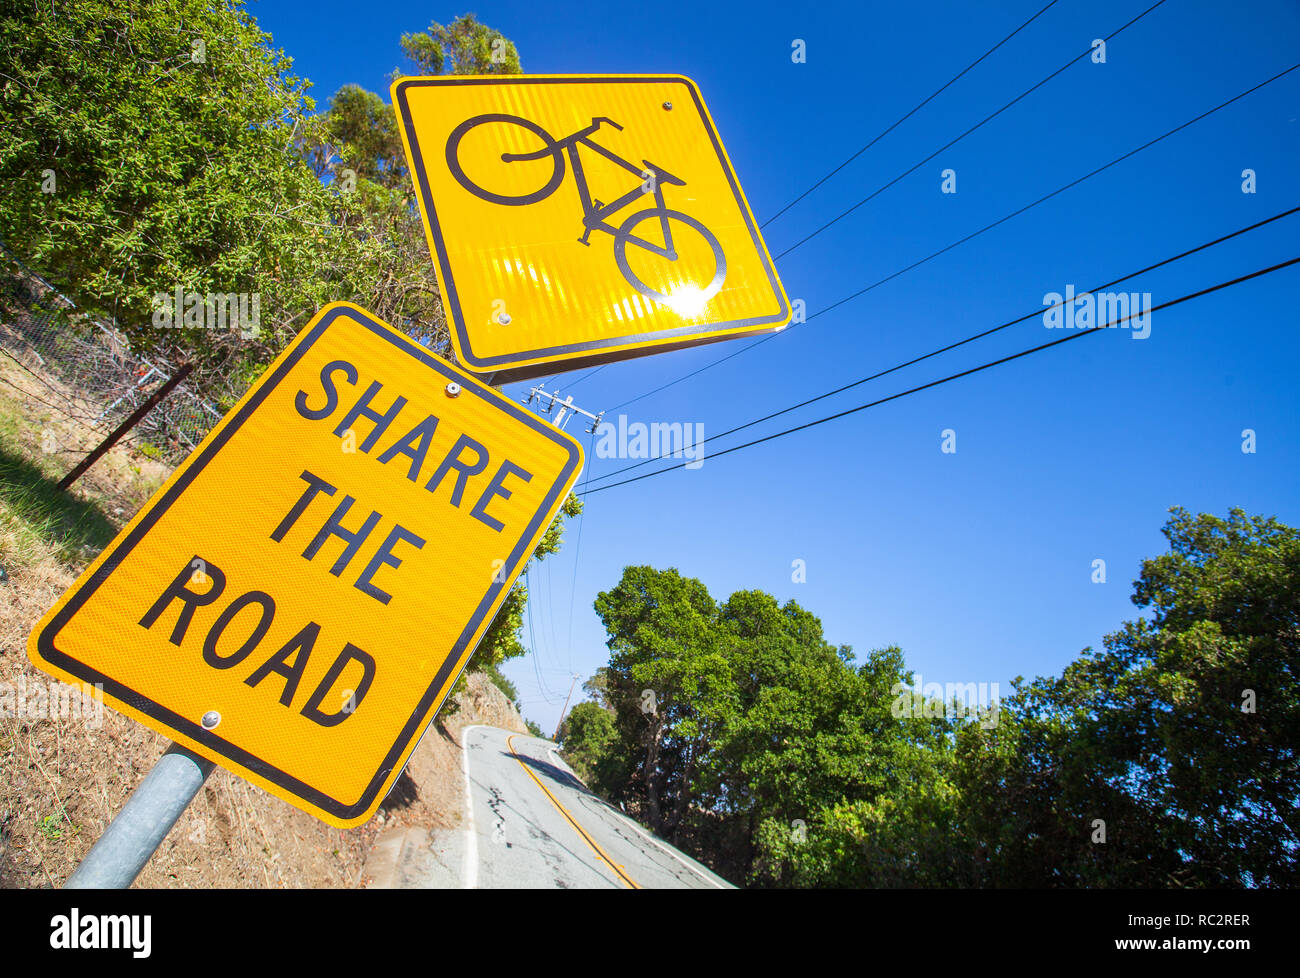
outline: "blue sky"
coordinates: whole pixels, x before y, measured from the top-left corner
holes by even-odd
[[[530,717],[552,730],[573,672],[587,677],[608,655],[591,602],[633,562],[674,568],[704,581],[716,598],[753,587],[796,601],[821,616],[829,640],[861,651],[897,643],[924,681],[1008,683],[1013,676],[1053,673],[1137,612],[1128,599],[1142,558],[1164,550],[1159,530],[1171,505],[1222,514],[1232,505],[1300,524],[1298,266],[1155,314],[1147,340],[1111,330],[787,438],[588,497],[579,550],[575,525],[562,552],[531,573],[533,656],[506,665]],[[713,369],[623,409],[629,421],[702,423],[713,434],[1041,307],[1046,293],[1086,289],[1300,204],[1300,70],[945,255]],[[697,81],[761,223],[1041,8],[1047,0],[991,3],[479,3],[470,10],[516,43],[526,73],[679,72]],[[777,263],[786,291],[813,312],[916,261],[1267,79],[1300,60],[1300,8],[1286,0],[1230,6],[1208,0],[1168,0],[1109,43],[1105,65],[1083,59],[981,129]],[[932,152],[1147,8],[1153,0],[1064,0],[763,232],[774,256]],[[402,63],[398,36],[467,11],[462,6],[262,0],[249,8],[323,100],[349,81],[387,95],[387,73]],[[1300,214],[1123,285],[1161,302],[1300,255]],[[745,432],[743,440],[819,417],[1060,336],[1037,319]],[[732,353],[730,344],[618,363],[579,383],[574,400],[595,413]],[[629,463],[591,457],[593,477]],[[941,194],[941,170],[956,170],[957,194]],[[1242,453],[1242,429],[1256,431],[1257,452]],[[1092,583],[1094,559],[1106,560],[1107,584]],[[943,430],[956,431],[957,452],[940,452]],[[1257,193],[1242,194],[1242,172],[1257,172]],[[806,41],[807,63],[791,62],[793,40]],[[792,581],[792,561],[805,561],[806,583]]]

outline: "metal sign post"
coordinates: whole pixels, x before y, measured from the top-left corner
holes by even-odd
[[[174,742],[132,793],[123,807],[64,886],[68,889],[123,889],[130,886],[212,772],[216,765]]]
[[[336,827],[348,829],[369,819],[388,793],[564,501],[583,464],[578,442],[354,305],[336,302],[321,311],[36,627],[27,646],[34,665],[67,682],[101,684],[106,704]],[[173,785],[171,757],[133,806],[155,814],[158,825],[137,844],[157,843],[199,784],[191,774]]]

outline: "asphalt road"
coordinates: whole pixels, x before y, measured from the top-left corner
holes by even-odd
[[[476,726],[464,730],[464,767],[467,783],[465,830],[444,841],[439,861],[462,886],[483,888],[731,888],[729,883],[649,832],[587,790],[558,755],[554,743],[492,727]],[[446,881],[428,880],[425,885],[446,885]]]

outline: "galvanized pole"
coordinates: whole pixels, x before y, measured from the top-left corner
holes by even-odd
[[[174,742],[132,793],[123,807],[64,886],[73,889],[124,889],[130,886],[212,772],[214,764]]]

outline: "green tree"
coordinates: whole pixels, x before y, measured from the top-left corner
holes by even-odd
[[[351,83],[340,88],[330,99],[326,111],[305,121],[298,140],[299,154],[309,161],[319,180],[326,181],[336,190],[334,220],[357,257],[346,263],[365,270],[347,279],[357,287],[336,297],[349,298],[415,337],[444,358],[455,360],[437,282],[393,109],[381,96]],[[519,59],[514,45],[497,31],[478,22],[472,14],[458,17],[449,25],[432,24],[427,32],[402,35],[400,47],[420,74],[461,74],[520,73]]]
[[[764,592],[742,590],[718,606],[700,582],[648,567],[628,567],[616,588],[598,596],[596,606],[609,634],[610,664],[591,685],[607,698],[617,739],[599,738],[589,751],[608,759],[596,783],[605,795],[631,802],[652,826],[729,877],[777,885],[830,879],[815,860],[842,868],[842,861],[806,846],[805,830],[824,843],[833,836],[819,827],[840,817],[838,806],[859,805],[849,813],[873,825],[874,837],[864,830],[840,846],[899,850],[900,838],[881,834],[893,824],[884,814],[908,810],[916,823],[948,819],[953,792],[938,770],[947,760],[944,725],[892,715],[892,689],[904,676],[901,652],[892,648],[873,653],[858,667],[849,649],[826,643],[819,619],[792,601],[782,605]],[[941,781],[929,802],[913,791],[916,779]],[[879,880],[902,875],[907,857],[900,853],[891,876],[882,868]]]
[[[85,311],[113,319],[136,346],[197,352],[204,366],[272,352],[323,303],[338,296],[335,281],[349,276],[340,268],[330,194],[293,149],[312,107],[303,82],[239,2],[213,4],[198,0],[157,0],[145,5],[124,5],[107,0],[81,0],[71,4],[9,3],[0,14],[0,59],[6,64],[0,99],[0,234],[17,253],[58,282]],[[259,293],[262,333],[252,338],[231,330],[157,330],[153,325],[154,295],[172,295],[178,287],[190,293]]]
[[[410,176],[394,112],[382,97],[355,84],[348,84],[341,87],[328,101],[326,110],[313,118],[314,126],[300,141],[301,150],[319,177],[339,178],[341,171],[351,170],[353,175],[413,200]]]
[[[672,835],[684,811],[703,750],[729,692],[730,675],[717,629],[718,608],[700,581],[683,577],[674,569],[660,571],[645,566],[626,568],[616,588],[598,595],[594,606],[610,637],[610,700],[614,707],[622,743],[637,753],[633,788],[652,829]]]
[[[897,710],[897,693],[913,682],[898,648],[875,651],[855,666],[850,650],[826,644],[818,619],[791,601],[782,606],[763,592],[742,591],[716,606],[700,582],[647,567],[630,567],[596,605],[609,633],[610,664],[588,684],[609,705],[583,704],[590,729],[581,736],[581,761],[607,796],[627,799],[654,826],[730,878],[778,886],[1279,887],[1300,883],[1300,774],[1296,754],[1300,738],[1300,531],[1235,509],[1226,519],[1175,509],[1164,529],[1170,551],[1143,563],[1132,600],[1150,615],[1127,623],[1054,677],[1014,681],[1012,695],[979,715],[948,714],[938,700],[919,711]],[[644,690],[656,691],[659,710],[645,714]]]
[[[603,793],[608,786],[620,784],[628,775],[626,759],[615,749],[618,738],[614,714],[596,703],[585,701],[575,705],[561,724],[559,739],[562,745],[562,755],[582,781],[594,790]]]
[[[959,741],[962,786],[972,805],[972,831],[980,847],[990,853],[990,882],[1014,885],[1201,887],[1296,885],[1300,880],[1300,775],[1296,757],[1300,738],[1300,533],[1274,520],[1232,510],[1226,519],[1174,509],[1164,528],[1170,551],[1143,563],[1132,601],[1152,613],[1105,637],[1103,651],[1087,650],[1058,677],[1040,679],[1018,690],[1009,708],[1010,724],[992,736],[966,731]],[[1097,820],[1105,824],[1105,843],[1094,841]]]
[[[1172,824],[1171,842],[1184,859],[1180,877],[1204,885],[1294,886],[1300,883],[1300,654],[1300,532],[1277,521],[1232,510],[1227,519],[1175,509],[1164,529],[1171,551],[1144,564],[1132,598],[1137,607],[1152,609],[1151,622],[1130,622],[1106,641],[1100,696],[1070,691],[1068,701],[1106,716],[1096,733],[1108,744],[1125,744],[1144,803],[1165,813]]]
[[[949,817],[954,793],[945,778],[947,721],[894,715],[895,688],[912,680],[897,647],[874,651],[857,667],[850,649],[827,644],[818,618],[791,601],[780,607],[770,595],[753,591],[734,594],[723,607],[723,618],[733,637],[732,663],[742,694],[714,759],[728,808],[743,822],[751,846],[746,855],[746,876],[758,883],[793,885],[889,885],[904,873],[911,858],[912,837],[932,832]]]
[[[240,0],[210,4],[197,0],[157,0],[136,8],[102,0],[82,0],[69,4],[9,4],[0,15],[0,56],[6,64],[0,100],[0,237],[71,296],[84,313],[113,320],[136,348],[196,363],[196,381],[229,404],[316,311],[331,300],[350,299],[451,357],[444,315],[393,114],[382,98],[355,85],[340,88],[320,115],[285,54],[274,47]],[[420,71],[519,72],[514,45],[469,15],[402,39],[402,46]],[[258,296],[259,330],[163,329],[154,323],[155,299],[177,291],[202,295],[240,293]]]
[[[432,75],[443,74],[520,74],[522,70],[515,46],[499,32],[477,21],[474,14],[460,15],[447,27],[434,21],[426,32],[402,35],[401,42],[402,50],[422,74]]]
[[[600,666],[588,680],[584,681],[582,689],[593,701],[603,708],[608,710],[612,709],[610,698],[610,692],[611,674],[608,666]]]

